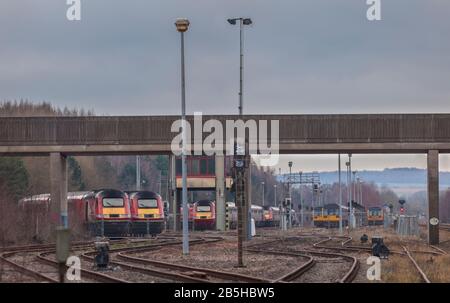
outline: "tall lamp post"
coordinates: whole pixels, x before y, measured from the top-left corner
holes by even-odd
[[[136,157],[136,189],[137,191],[141,190],[141,179],[140,162],[140,157],[138,154]]]
[[[238,17],[240,18],[233,18],[227,19],[228,23],[232,25],[236,25],[239,20],[240,40],[240,75],[239,98],[239,115],[242,116],[243,114],[243,56],[244,58],[243,51],[243,29],[245,25],[251,25],[253,21],[249,18]],[[247,238],[250,239],[251,237],[251,205],[247,205]],[[248,152],[247,147],[245,147],[245,155]],[[247,145],[247,141],[246,139],[245,145]],[[248,204],[251,202],[247,200]],[[250,168],[250,162],[249,165]]]
[[[302,188],[302,171],[300,171],[299,174],[300,185],[299,189],[300,203],[301,223],[301,227],[304,227],[304,207],[303,203]]]
[[[272,205],[277,206],[277,184],[272,185],[274,186],[274,204]]]
[[[349,161],[347,162],[348,164],[348,182],[349,200],[350,205],[349,208],[350,212],[349,217],[349,227],[352,228],[354,227],[353,220],[353,206],[352,199],[353,201],[352,190],[353,192],[352,183],[352,178],[351,159],[352,154],[348,154]]]
[[[176,28],[179,33],[180,31],[181,41],[181,93],[182,125],[182,196],[183,218],[183,240],[182,238],[183,246],[183,254],[185,255],[189,254],[189,245],[188,222],[188,217],[187,194],[187,177],[186,154],[186,117],[185,94],[185,71],[184,48],[184,34],[188,29],[190,22],[186,19],[178,19],[175,23]]]
[[[265,182],[263,182],[265,181],[261,182],[262,188],[262,205],[264,208],[265,202]]]
[[[289,170],[289,189],[288,187],[289,193],[289,199],[290,203],[291,204],[287,205],[288,215],[288,226],[291,227],[292,223],[291,213],[292,197],[292,188],[291,190],[292,184],[291,186],[292,178],[292,168],[293,162],[291,161],[288,162]]]
[[[338,174],[339,192],[339,232],[341,236],[343,231],[342,220],[342,192],[341,173],[341,154],[338,154]]]

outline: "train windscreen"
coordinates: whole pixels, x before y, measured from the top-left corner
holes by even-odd
[[[124,202],[123,198],[103,198],[102,203],[103,201],[103,207],[122,207],[124,206]]]
[[[209,206],[197,206],[197,212],[209,212],[211,211],[211,207]]]
[[[369,209],[369,215],[372,216],[380,216],[381,214],[381,210],[379,209]]]
[[[339,215],[339,210],[336,208],[331,208],[327,209],[327,215]]]
[[[141,208],[158,208],[158,204],[157,199],[139,199],[138,202],[138,207]]]

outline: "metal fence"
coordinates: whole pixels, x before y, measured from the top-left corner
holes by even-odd
[[[395,225],[397,234],[401,235],[402,236],[419,236],[419,231],[418,216],[413,216],[401,215],[397,218],[396,222],[397,221]]]

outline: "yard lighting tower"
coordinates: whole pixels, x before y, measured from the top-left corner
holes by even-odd
[[[342,192],[341,173],[341,154],[338,154],[338,174],[339,192],[339,232],[341,236],[343,231],[342,220]]]
[[[188,222],[188,216],[187,193],[187,177],[186,154],[186,117],[185,94],[185,71],[184,48],[184,34],[188,29],[190,22],[186,19],[177,19],[175,23],[176,28],[179,33],[180,31],[181,41],[181,99],[182,121],[182,196],[183,218],[182,227],[183,225],[183,254],[185,255],[189,254],[189,245]]]
[[[233,18],[227,19],[228,23],[232,25],[236,25],[239,20],[240,40],[240,77],[239,98],[239,115],[242,116],[243,114],[243,32],[244,26],[252,25],[252,20],[249,18],[238,17],[240,18]],[[247,239],[251,240],[251,208],[250,201],[247,201],[245,209],[246,211],[247,235]],[[245,141],[245,157],[250,163],[250,156],[248,153],[247,147],[248,143],[247,138]],[[246,184],[245,189],[248,186],[246,181]],[[247,195],[246,193],[247,200],[249,200]],[[249,163],[249,167],[251,166]]]
[[[264,208],[265,202],[265,182],[263,182],[265,181],[261,182],[262,188],[262,205]]]

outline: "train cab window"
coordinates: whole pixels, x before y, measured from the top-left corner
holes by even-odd
[[[103,207],[123,207],[124,205],[124,199],[122,198],[104,198],[102,199]]]
[[[338,209],[334,208],[330,208],[332,209],[328,209],[327,212],[328,215],[338,215]]]
[[[369,210],[369,215],[372,216],[379,216],[381,215],[381,211],[376,209],[371,209],[373,210]]]
[[[211,211],[211,207],[207,205],[208,206],[197,206],[197,212],[209,212]]]
[[[208,175],[215,175],[215,162],[214,158],[210,158],[209,160],[208,158],[208,169],[207,171]]]
[[[192,159],[191,162],[190,172],[189,169],[188,167],[188,174],[193,175],[199,175],[200,169],[200,160],[198,159]]]
[[[201,158],[203,159],[200,159],[200,174],[202,175],[206,175],[208,171],[207,172],[208,165],[207,161],[209,161],[205,158]]]
[[[141,208],[158,208],[158,204],[157,199],[139,199],[138,202],[138,207]]]
[[[322,208],[318,207],[316,208],[314,208],[313,211],[314,216],[321,216],[322,214]]]
[[[176,160],[176,174],[180,175],[182,172],[182,162],[181,158],[177,159]]]

